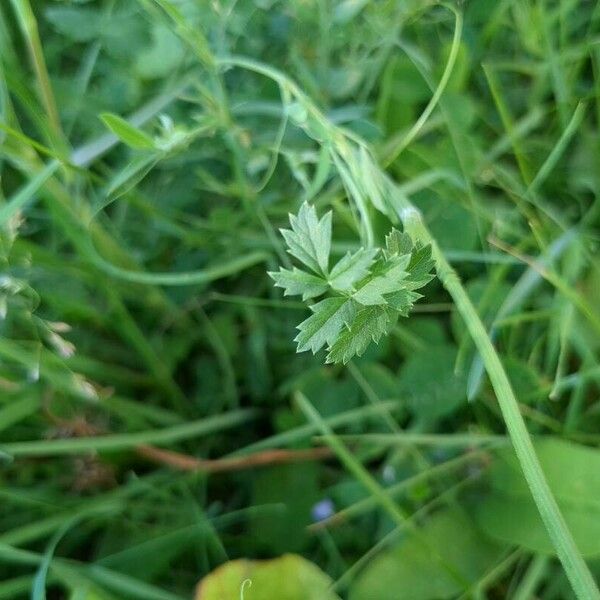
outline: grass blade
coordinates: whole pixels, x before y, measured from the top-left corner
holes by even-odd
[[[55,172],[58,168],[60,164],[58,161],[54,160],[47,165],[12,197],[6,204],[0,207],[0,227],[3,227],[17,212],[22,210],[35,200],[35,195],[38,191]]]
[[[480,354],[498,400],[500,408],[516,453],[535,502],[569,580],[579,600],[600,600],[600,593],[588,567],[582,557],[547,482],[533,446],[512,387],[497,353],[473,304],[455,272],[448,263],[421,219],[420,212],[410,204],[404,204],[398,212],[407,231],[425,244],[432,244],[438,276],[452,297]]]
[[[198,437],[228,428],[240,425],[256,416],[256,411],[245,409],[231,412],[168,428],[131,433],[117,434],[93,437],[55,440],[39,440],[9,443],[2,446],[1,450],[14,457],[31,456],[53,456],[73,454],[94,451],[117,451],[134,447],[141,444],[168,444],[186,439]]]

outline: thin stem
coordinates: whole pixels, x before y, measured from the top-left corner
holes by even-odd
[[[406,134],[387,151],[384,163],[385,166],[391,164],[416,137],[431,115],[438,103],[451,77],[459,50],[462,35],[463,19],[461,12],[449,4],[447,7],[455,14],[455,26],[452,44],[446,65],[440,81],[429,102],[417,120]]]
[[[327,447],[322,447],[294,450],[277,449],[261,451],[247,456],[212,459],[202,459],[149,445],[141,445],[136,448],[136,452],[141,456],[156,463],[169,466],[180,471],[186,471],[210,473],[216,473],[241,470],[278,464],[285,464],[326,459],[332,457],[332,451]]]
[[[37,440],[8,443],[3,445],[1,450],[12,457],[35,456],[56,456],[95,451],[113,452],[135,447],[145,444],[168,444],[187,439],[194,438],[241,425],[257,415],[253,410],[245,409],[230,412],[167,428],[138,432],[53,440]]]
[[[600,593],[592,576],[576,545],[545,477],[523,418],[519,409],[519,405],[498,354],[468,294],[424,223],[420,213],[404,195],[396,193],[390,200],[395,203],[394,208],[408,233],[415,239],[432,246],[438,276],[452,297],[480,354],[496,395],[510,437],[531,493],[569,580],[579,600],[600,600]],[[328,134],[330,144],[343,145],[348,140],[353,140],[359,145],[364,143],[349,133],[333,126],[299,89],[283,73],[254,61],[238,57],[229,57],[218,61],[222,66],[238,66],[269,77],[285,88],[300,100],[306,109]],[[323,430],[333,450],[346,460],[351,458],[338,438]],[[391,506],[385,496],[379,499],[392,515],[396,515],[397,507]],[[311,407],[303,406],[312,417],[318,419]],[[373,482],[365,478],[364,482],[371,490]],[[391,183],[389,191],[394,192],[395,186]]]
[[[64,136],[60,122],[59,116],[44,57],[36,19],[30,4],[29,0],[12,0],[12,4],[27,44],[32,65],[35,71],[39,86],[41,99],[48,117],[53,133],[56,137],[56,140],[61,146],[64,141]]]
[[[296,392],[295,401],[307,418],[321,430],[324,440],[350,473],[369,491],[394,522],[400,527],[408,527],[417,534],[415,539],[428,551],[432,559],[438,563],[459,586],[467,587],[464,576],[460,573],[442,557],[438,551],[419,535],[419,531],[412,522],[404,511],[389,494],[354,456],[346,446],[323,420],[321,416],[306,397],[301,392]]]
[[[452,297],[481,356],[495,393],[514,448],[534,500],[568,578],[578,598],[587,600],[600,599],[600,593],[590,572],[578,549],[545,477],[510,383],[499,357],[473,304],[456,274],[443,255],[434,239],[422,220],[420,212],[406,200],[399,198],[401,204],[399,214],[406,231],[424,244],[431,244],[438,276]]]
[[[550,563],[549,557],[542,555],[538,555],[533,558],[523,578],[513,596],[513,600],[527,600],[536,596],[536,590],[547,571]]]

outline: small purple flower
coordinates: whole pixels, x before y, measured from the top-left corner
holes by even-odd
[[[332,516],[335,511],[335,507],[333,502],[330,498],[325,498],[314,505],[311,512],[312,518],[315,522],[321,521],[326,519]]]

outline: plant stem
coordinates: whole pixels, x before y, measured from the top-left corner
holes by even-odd
[[[166,428],[137,432],[54,440],[37,440],[8,443],[3,445],[1,450],[13,458],[27,456],[56,456],[95,451],[113,452],[136,447],[142,444],[157,444],[166,445],[186,439],[194,438],[244,424],[256,416],[256,412],[249,409],[242,409]]]
[[[578,549],[545,477],[510,383],[499,357],[474,306],[456,273],[447,261],[422,219],[419,211],[403,198],[397,198],[400,205],[399,216],[406,231],[414,238],[425,244],[431,244],[438,276],[453,299],[481,356],[495,393],[514,448],[534,500],[568,578],[579,600],[600,600],[600,593],[590,572]]]
[[[13,7],[27,44],[32,65],[38,81],[41,99],[48,117],[56,142],[60,146],[64,144],[64,136],[60,122],[59,116],[44,57],[36,19],[30,4],[29,0],[12,0]]]
[[[397,526],[403,528],[408,526],[415,535],[415,540],[424,547],[434,561],[461,587],[469,587],[463,575],[452,565],[448,563],[435,547],[434,547],[420,535],[418,529],[398,503],[390,496],[389,491],[381,487],[377,481],[357,459],[353,456],[351,452],[326,423],[307,398],[300,392],[295,392],[294,400],[308,419],[320,429],[325,442],[337,456],[349,472],[368,490]]]
[[[384,163],[386,167],[396,160],[401,153],[406,149],[415,138],[423,127],[431,115],[438,104],[452,74],[460,46],[463,26],[463,17],[461,12],[451,5],[446,6],[455,14],[455,28],[451,48],[445,68],[439,83],[436,88],[429,102],[417,120],[406,134],[405,134],[398,140],[392,140],[392,147],[387,149]]]
[[[545,477],[510,383],[503,366],[483,323],[457,275],[450,265],[423,221],[421,215],[404,194],[398,193],[396,186],[390,181],[389,190],[392,197],[388,198],[406,230],[414,239],[431,246],[438,276],[452,297],[480,354],[496,395],[513,446],[536,505],[573,589],[580,600],[600,600],[600,593],[590,572],[578,549]],[[365,143],[349,131],[337,128],[319,111],[305,94],[284,74],[270,67],[249,59],[234,56],[218,60],[221,66],[237,66],[263,75],[275,81],[299,101],[327,136],[329,143],[343,148],[346,140],[352,140],[360,146]],[[315,140],[322,144],[319,135],[313,135]]]

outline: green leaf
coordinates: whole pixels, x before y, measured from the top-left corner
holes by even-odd
[[[429,271],[433,266],[430,247],[414,247],[408,234],[392,230],[386,239],[386,249],[382,252],[377,248],[361,249],[343,256],[327,275],[331,240],[331,213],[326,214],[320,221],[314,208],[304,202],[297,216],[290,215],[291,230],[282,230],[289,252],[317,275],[306,273],[294,267],[292,271],[281,268],[279,272],[269,273],[278,286],[285,289],[284,295],[301,295],[306,300],[328,292],[334,296],[323,300],[310,308],[315,313],[298,326],[300,332],[295,339],[298,352],[309,350],[315,353],[326,345],[328,350],[327,362],[348,362],[353,356],[361,356],[372,341],[378,342],[389,330],[399,316],[406,316],[420,296],[415,290],[426,284],[431,278]]]
[[[437,600],[456,597],[469,586],[476,582],[501,558],[504,548],[484,538],[465,515],[457,510],[448,509],[436,514],[427,521],[417,536],[413,534],[395,548],[381,554],[370,563],[356,581],[351,591],[350,600]],[[431,548],[435,549],[448,570],[442,568],[438,561],[432,559]],[[448,571],[452,572],[464,580],[465,585],[461,586]]]
[[[378,342],[382,335],[386,334],[395,321],[395,315],[391,310],[378,306],[368,306],[357,312],[347,329],[340,335],[331,347],[327,357],[327,363],[346,363],[355,356],[361,356],[369,345],[371,341]]]
[[[288,246],[290,253],[318,275],[327,274],[331,242],[331,227],[332,217],[331,212],[326,213],[319,221],[315,208],[304,202],[297,216],[290,215],[291,230],[282,228],[281,232]]]
[[[145,133],[117,115],[110,113],[104,113],[99,116],[105,124],[122,142],[135,149],[153,149],[155,145],[151,137]]]
[[[416,246],[412,253],[409,264],[407,269],[408,273],[407,280],[410,290],[419,289],[431,281],[434,277],[431,272],[434,266],[434,262],[432,258],[431,246]]]
[[[539,397],[539,392],[544,389],[544,382],[540,374],[533,365],[517,357],[511,356],[505,356],[502,360],[516,395],[523,403],[532,401]]]
[[[423,212],[425,220],[432,231],[434,237],[442,249],[463,250],[471,250],[476,246],[478,237],[476,221],[473,215],[456,201],[452,196],[429,194],[419,198],[418,206]],[[451,149],[449,143],[437,149],[437,152],[445,152]]]
[[[417,346],[425,348],[447,344],[448,336],[444,321],[432,316],[420,316],[411,318],[404,326],[409,335],[414,339]],[[409,345],[401,344],[398,349],[406,356],[410,356],[414,354],[414,345]]]
[[[284,288],[284,296],[291,295],[301,295],[303,300],[307,300],[320,295],[326,292],[328,288],[328,283],[320,277],[310,274],[295,267],[291,270],[282,268],[277,272],[269,272],[268,274],[275,282],[276,287]]]
[[[355,311],[355,303],[344,297],[328,298],[310,307],[314,314],[297,326],[300,331],[295,340],[298,344],[297,352],[309,350],[315,353],[325,345],[330,346],[334,342],[342,328],[353,316]]]
[[[110,600],[112,597],[107,594],[96,587],[86,582],[83,584],[79,584],[70,590],[69,600]]]
[[[368,3],[368,0],[344,0],[335,7],[333,15],[333,22],[340,24],[344,24],[349,22],[357,16]]]
[[[60,165],[57,161],[52,161],[41,170],[25,185],[20,189],[4,204],[0,205],[0,227],[4,227],[5,223],[20,211],[21,211],[36,199],[38,192],[46,182],[54,173],[58,169]]]
[[[330,590],[333,581],[316,566],[300,556],[292,554],[286,554],[278,558],[264,561],[254,561],[242,559],[227,562],[215,570],[201,581],[196,592],[195,600],[267,600],[339,600],[338,596]]]
[[[249,534],[254,541],[248,547],[249,552],[257,553],[263,551],[272,554],[280,554],[286,552],[301,552],[311,540],[307,527],[312,522],[311,511],[313,505],[319,501],[319,474],[314,461],[295,464],[276,465],[260,470],[252,479],[252,506],[279,506],[278,510],[260,511],[250,519]]]
[[[132,189],[145,178],[160,160],[160,154],[156,152],[151,152],[137,156],[130,162],[109,181],[104,197],[99,205],[94,207],[96,211],[100,210],[118,198]]]
[[[407,317],[414,304],[423,295],[406,289],[388,294],[384,297],[389,307],[395,310],[402,316]]]
[[[401,256],[397,256],[385,261],[381,261],[375,271],[372,273],[373,277],[362,286],[358,291],[353,294],[353,298],[358,302],[365,305],[386,305],[387,301],[384,296],[395,292],[401,289],[403,284],[403,280],[407,277],[406,269],[410,260],[410,255],[405,255]]]
[[[386,257],[390,257],[394,255],[401,255],[410,253],[412,251],[413,247],[412,241],[409,235],[394,228],[393,228],[389,234],[385,237],[386,247],[386,252],[385,250]]]
[[[399,376],[402,394],[406,399],[412,412],[427,421],[439,418],[452,413],[462,404],[466,402],[466,381],[463,377],[455,373],[456,351],[455,347],[448,345],[433,346],[428,345],[425,350],[411,355],[402,366]],[[432,367],[435,373],[432,377]]]
[[[323,145],[319,151],[318,160],[314,174],[314,176],[309,188],[305,191],[305,196],[308,201],[315,196],[323,187],[329,177],[332,165],[328,146]]]
[[[185,52],[179,37],[166,26],[162,24],[154,24],[152,30],[152,43],[136,55],[135,68],[141,77],[150,79],[164,77],[175,71],[180,64],[185,55]]]
[[[549,485],[580,551],[585,556],[600,556],[600,451],[555,438],[536,441],[535,448]],[[522,546],[533,551],[546,554],[557,554],[549,538],[512,449],[507,448],[500,451],[490,471],[492,491],[480,505],[477,512],[477,521],[487,534],[499,540]]]
[[[367,276],[374,259],[378,252],[377,248],[367,250],[362,248],[353,254],[349,252],[332,268],[329,279],[329,283],[333,289],[344,292],[351,291],[355,283]]]
[[[293,392],[300,391],[306,396],[312,398],[318,398],[321,405],[320,412],[323,417],[331,417],[357,407],[360,405],[361,390],[354,378],[347,376],[340,377],[334,370],[320,365],[315,369],[304,370],[302,374],[287,381],[282,388]],[[294,425],[305,424],[303,421]]]
[[[376,164],[370,153],[363,147],[361,146],[355,156],[357,169],[360,174],[360,182],[356,182],[362,189],[364,193],[378,210],[385,214],[388,208],[384,199],[387,196],[386,183],[381,170]]]
[[[387,367],[376,362],[370,362],[361,361],[356,366],[370,387],[380,399],[401,399],[402,395],[397,376],[394,372]]]
[[[102,33],[102,29],[104,25],[103,10],[90,7],[60,6],[51,6],[46,9],[45,15],[55,30],[66,37],[78,42],[88,42],[96,38]]]

